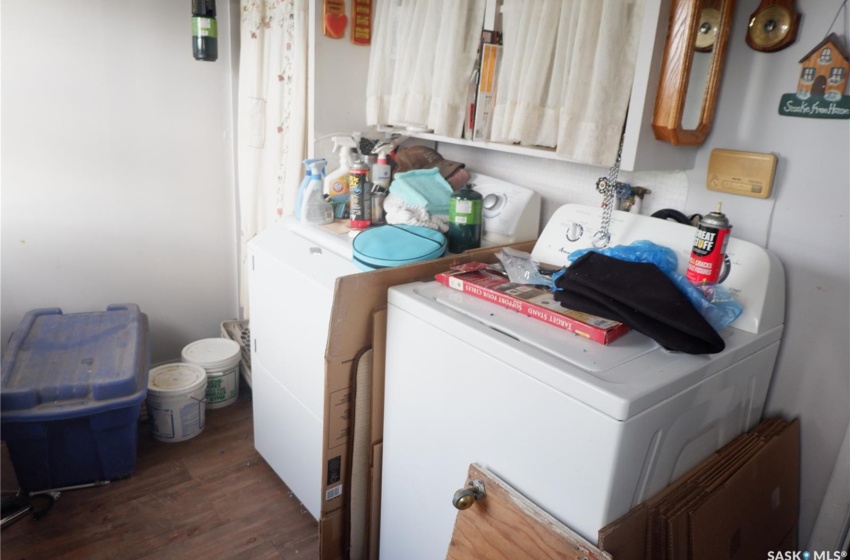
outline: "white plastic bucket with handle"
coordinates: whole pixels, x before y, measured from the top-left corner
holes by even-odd
[[[205,397],[207,382],[207,372],[200,366],[184,363],[175,363],[155,367],[149,372],[147,396],[146,400],[148,416],[153,437],[159,441],[170,442],[178,442],[187,440],[201,433],[205,424]]]
[[[188,345],[182,350],[182,362],[200,366],[206,371],[207,379],[206,401],[208,409],[220,408],[232,404],[237,399],[239,390],[239,366],[241,355],[240,344],[233,340],[224,338],[212,338],[199,340]]]

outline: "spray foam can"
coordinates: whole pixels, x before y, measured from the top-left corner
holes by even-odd
[[[372,208],[371,197],[371,190],[368,177],[369,167],[366,163],[359,161],[351,165],[349,169],[349,183],[350,227],[353,229],[365,229],[371,227],[371,212]]]
[[[686,274],[687,279],[696,285],[717,284],[720,278],[730,232],[732,227],[727,218],[721,211],[721,206],[719,203],[716,211],[711,212],[703,217],[698,226]]]

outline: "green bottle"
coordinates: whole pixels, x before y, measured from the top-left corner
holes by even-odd
[[[448,250],[453,253],[460,253],[467,250],[480,247],[482,230],[482,220],[483,196],[472,188],[473,184],[468,184],[452,194],[449,201],[449,217]]]
[[[193,55],[196,60],[209,61],[213,61],[217,60],[218,49],[217,46],[217,28],[215,0],[192,0]]]

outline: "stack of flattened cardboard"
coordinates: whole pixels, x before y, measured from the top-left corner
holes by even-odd
[[[767,557],[769,551],[794,551],[797,546],[796,538],[799,503],[799,422],[774,418],[765,421],[750,432],[739,436],[656,496],[640,504],[624,515],[599,531],[598,547],[610,553],[615,560],[741,560]]]
[[[384,361],[386,342],[387,295],[389,287],[421,280],[431,281],[437,273],[469,261],[495,263],[502,246],[469,250],[459,255],[449,255],[438,259],[344,276],[336,279],[325,357],[325,386],[323,452],[323,470],[318,474],[322,482],[322,498],[319,524],[321,560],[377,559],[379,551],[380,501],[382,458],[384,387]],[[357,399],[358,394],[365,393],[363,380],[371,368],[371,398]],[[510,246],[520,251],[531,252],[534,240]],[[362,362],[371,361],[370,367]]]

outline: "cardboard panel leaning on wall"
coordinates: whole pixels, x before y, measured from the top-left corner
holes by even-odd
[[[384,341],[373,341],[373,333],[386,333],[386,325],[377,326],[373,324],[373,317],[386,319],[386,314],[373,314],[387,304],[388,287],[421,280],[433,280],[435,274],[442,272],[457,264],[474,260],[491,263],[496,261],[495,254],[501,247],[475,250],[426,262],[337,278],[325,357],[325,430],[323,445],[322,502],[319,522],[320,540],[320,556],[322,560],[342,560],[349,545],[348,527],[351,515],[369,515],[369,511],[349,512],[350,460],[352,452],[352,427],[350,421],[353,417],[352,386],[358,358],[370,347],[383,347]],[[375,359],[373,363],[373,388],[383,388],[383,359]],[[382,438],[382,426],[372,424],[370,449],[376,449]],[[376,410],[382,410],[383,395],[376,392],[372,397],[372,419],[381,417]],[[526,242],[513,246],[519,250],[531,252],[534,242]],[[329,469],[338,472],[341,478],[328,477]],[[379,474],[381,466],[373,464],[371,470]],[[381,482],[374,479],[370,481],[373,489]],[[366,529],[378,521],[370,519]]]
[[[799,507],[799,420],[787,421],[778,416],[763,422],[749,432],[737,437],[663,490],[599,530],[599,546],[619,560],[649,560],[673,552],[675,557],[748,559],[767,557],[768,551],[797,551],[797,522]]]

